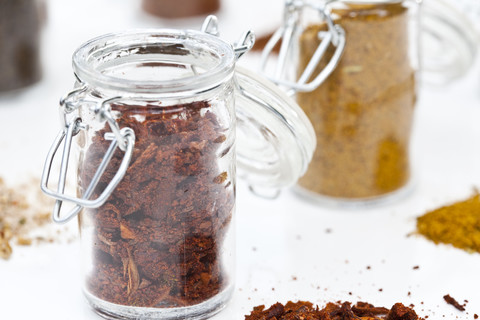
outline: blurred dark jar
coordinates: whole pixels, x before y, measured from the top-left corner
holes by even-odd
[[[220,0],[143,0],[143,7],[146,12],[164,18],[182,18],[194,16],[205,15],[218,11],[220,7]]]
[[[41,30],[40,3],[36,0],[0,0],[0,92],[8,91],[25,87],[38,81],[41,77],[40,58],[40,28]]]

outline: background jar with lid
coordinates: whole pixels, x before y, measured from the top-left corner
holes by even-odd
[[[76,86],[61,102],[65,124],[50,151],[42,180],[42,189],[57,200],[53,218],[58,222],[68,221],[84,208],[79,217],[82,242],[85,279],[85,294],[89,302],[98,313],[106,317],[128,319],[204,319],[221,310],[231,296],[234,282],[234,225],[236,170],[251,184],[263,188],[278,188],[293,184],[305,170],[313,153],[315,139],[313,129],[301,109],[273,85],[245,70],[236,69],[235,61],[254,44],[250,33],[235,48],[216,36],[216,19],[209,18],[202,32],[190,30],[171,30],[141,31],[107,35],[89,41],[76,51],[73,58],[74,71],[78,80]],[[77,176],[78,198],[64,194],[68,156],[63,157],[58,189],[54,191],[48,188],[51,165],[59,148],[64,143],[64,156],[72,149],[78,152]],[[74,203],[75,207],[66,214],[60,213],[63,201]]]
[[[385,196],[404,188],[410,180],[410,139],[416,100],[416,72],[418,68],[418,47],[416,42],[418,11],[417,2],[408,1],[338,1],[331,3],[330,8],[335,22],[345,30],[346,40],[345,49],[337,67],[323,84],[312,92],[298,93],[296,99],[312,121],[316,132],[319,147],[316,151],[307,173],[299,182],[300,189],[329,197],[351,199],[369,199]],[[327,27],[321,22],[305,21],[308,25],[299,36],[299,71],[306,67],[319,43],[318,34]],[[330,58],[327,51],[326,59]]]
[[[411,174],[409,149],[411,132],[417,95],[418,45],[418,2],[409,0],[387,1],[286,1],[285,24],[280,60],[293,61],[294,69],[290,78],[298,79],[298,83],[281,81],[279,83],[295,90],[296,99],[312,122],[317,136],[317,148],[307,172],[299,181],[297,189],[301,194],[325,201],[348,203],[375,200],[397,193],[409,184]],[[282,76],[282,71],[276,74],[277,79]],[[266,52],[273,47],[267,45]]]
[[[450,10],[440,10],[433,0],[424,3],[420,0],[358,0],[306,1],[286,0],[284,24],[272,37],[264,49],[261,66],[264,74],[292,94],[313,123],[317,138],[317,148],[308,171],[300,180],[296,189],[301,194],[326,203],[349,205],[384,202],[395,199],[411,190],[411,175],[410,142],[419,81],[437,84],[444,84],[463,75],[473,63],[476,50],[474,37],[470,36],[473,30]],[[282,43],[274,74],[271,71],[271,54],[278,43]],[[437,48],[456,48],[439,54]]]

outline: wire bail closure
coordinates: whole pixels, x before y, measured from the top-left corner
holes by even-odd
[[[337,66],[343,53],[345,46],[345,30],[340,26],[335,24],[327,7],[328,3],[336,1],[336,0],[327,1],[321,5],[319,1],[297,0],[287,0],[285,6],[284,21],[284,25],[276,31],[267,43],[261,57],[261,71],[263,75],[276,84],[287,88],[289,96],[299,92],[306,92],[313,91],[324,82]],[[306,8],[317,10],[321,17],[326,23],[328,30],[319,32],[318,36],[320,43],[304,71],[302,73],[298,81],[290,81],[286,79],[286,67],[289,56],[293,49],[293,39],[298,28],[301,11]],[[336,48],[332,57],[324,68],[309,82],[323,57],[330,45],[332,45]],[[267,66],[272,54],[274,48],[281,40],[281,45],[278,59],[273,76],[267,70]]]
[[[234,51],[236,56],[236,60],[238,60],[246,53],[252,48],[255,42],[255,36],[253,31],[249,30],[244,32],[240,38],[233,46]],[[202,26],[201,30],[206,33],[217,37],[221,35],[220,34],[218,24],[218,18],[214,15],[209,15],[205,20]]]
[[[72,219],[84,208],[97,208],[103,205],[123,178],[129,166],[131,159],[135,142],[135,134],[133,130],[127,127],[120,129],[117,123],[111,113],[111,103],[122,98],[117,97],[103,101],[93,110],[98,117],[100,121],[106,121],[109,125],[112,131],[105,134],[105,139],[112,141],[95,174],[85,192],[81,198],[70,196],[65,194],[65,188],[72,143],[74,136],[78,134],[81,130],[88,130],[88,126],[84,124],[79,116],[72,113],[77,110],[80,103],[78,96],[86,91],[86,86],[82,86],[68,93],[65,97],[60,100],[60,110],[61,110],[63,126],[53,143],[48,153],[45,163],[41,181],[41,188],[44,193],[56,199],[52,216],[54,221],[58,223],[65,223]],[[92,200],[90,198],[112,158],[117,147],[121,149],[125,154],[116,174],[98,198]],[[64,144],[57,189],[56,191],[49,189],[48,185],[50,178],[53,161],[62,143]],[[74,203],[75,207],[66,214],[62,216],[61,209],[64,201]]]

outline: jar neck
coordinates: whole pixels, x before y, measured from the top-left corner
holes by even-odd
[[[73,69],[79,82],[95,89],[112,94],[119,93],[130,95],[163,95],[170,96],[174,95],[185,96],[192,95],[211,90],[220,86],[232,77],[235,64],[235,56],[232,46],[217,37],[201,32],[188,30],[184,31],[165,29],[159,30],[149,30],[110,34],[96,38],[84,44],[73,55]]]

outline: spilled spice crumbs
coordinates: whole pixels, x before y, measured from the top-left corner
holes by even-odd
[[[464,305],[463,307],[456,299],[455,299],[448,294],[443,297],[445,301],[449,304],[453,306],[460,311],[465,311]]]
[[[57,239],[58,234],[47,231],[45,227],[51,224],[50,211],[53,205],[53,201],[41,193],[38,186],[40,185],[39,180],[33,180],[20,186],[10,187],[0,177],[0,258],[6,260],[10,258],[13,251],[12,244],[23,246],[28,246],[36,243],[49,242],[53,242]]]
[[[476,252],[480,253],[480,194],[476,190],[474,195],[468,199],[445,206],[429,212],[417,218],[417,232],[437,244],[441,243],[453,245],[454,247],[471,252]]]
[[[266,310],[263,304],[254,308],[250,315],[245,315],[245,320],[293,320],[297,319],[308,320],[397,320],[422,320],[411,307],[407,307],[400,303],[397,303],[390,309],[382,307],[376,307],[371,304],[364,302],[359,302],[352,306],[350,302],[346,302],[328,303],[322,310],[317,306],[314,307],[312,303],[303,301],[293,302],[289,301],[286,305],[279,303],[274,304]]]

